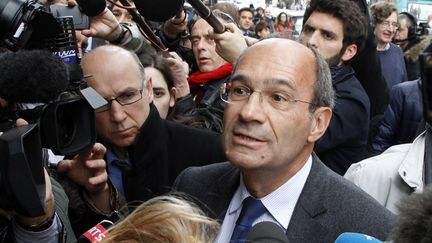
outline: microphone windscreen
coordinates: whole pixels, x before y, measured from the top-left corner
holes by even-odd
[[[82,12],[88,16],[96,16],[102,13],[106,7],[106,1],[104,0],[77,0],[77,2]]]
[[[180,10],[184,4],[184,0],[135,0],[134,2],[137,9],[142,16],[147,20],[155,21],[159,22],[163,22],[175,16]]]
[[[254,225],[249,232],[246,237],[246,241],[244,242],[266,243],[287,243],[289,242],[287,236],[282,228],[276,224],[272,222],[264,221],[265,222],[261,222]]]
[[[345,232],[338,236],[338,237],[335,241],[335,243],[380,243],[383,242],[371,236],[360,233],[349,232]]]
[[[22,50],[24,51],[2,53],[0,56],[0,96],[6,100],[11,102],[24,103],[45,103],[54,100],[59,94],[67,89],[69,83],[66,66],[58,57],[54,56],[51,52],[43,50]]]

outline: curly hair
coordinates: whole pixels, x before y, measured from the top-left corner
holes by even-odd
[[[198,243],[213,242],[217,235],[219,229],[219,225],[216,221],[206,217],[202,211],[194,204],[179,195],[167,195],[153,198],[145,202],[139,206],[127,217],[107,230],[109,235],[101,242],[106,243],[122,242],[127,243],[141,242],[158,243],[183,243],[196,242]]]
[[[363,49],[365,41],[367,37],[368,23],[365,14],[361,12],[360,8],[355,2],[348,0],[311,0],[305,11],[303,21],[303,25],[304,25],[313,12],[318,12],[328,14],[333,16],[341,21],[343,25],[344,38],[343,41],[343,51],[348,45],[355,44],[357,47],[357,54]]]
[[[380,1],[370,6],[370,12],[372,24],[374,26],[390,16],[393,12],[397,13],[397,9],[395,4],[385,1]]]

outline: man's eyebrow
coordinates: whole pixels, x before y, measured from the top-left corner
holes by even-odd
[[[280,85],[285,86],[292,90],[296,90],[295,85],[294,87],[293,82],[287,79],[272,79],[270,80],[265,80],[264,83],[267,84],[276,85]],[[243,74],[235,74],[231,79],[231,81],[240,81],[250,85],[254,82],[251,78]]]

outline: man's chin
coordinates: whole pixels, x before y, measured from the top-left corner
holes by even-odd
[[[121,147],[119,148],[126,147],[127,147],[133,144],[135,140],[135,134],[134,136],[124,137],[113,140],[111,144],[115,145],[117,147]]]

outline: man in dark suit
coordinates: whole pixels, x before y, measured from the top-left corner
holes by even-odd
[[[232,76],[221,96],[227,103],[224,118],[224,149],[230,163],[222,163],[201,167],[190,168],[181,173],[174,184],[176,190],[185,192],[195,199],[209,215],[223,221],[217,242],[242,242],[248,229],[242,230],[241,225],[248,228],[261,221],[272,221],[284,229],[290,242],[333,242],[341,233],[350,231],[363,233],[385,239],[393,226],[394,216],[369,196],[353,185],[327,168],[312,151],[315,143],[325,132],[331,119],[334,95],[330,72],[325,60],[312,49],[287,39],[267,39],[256,44],[245,51],[239,59]]]

